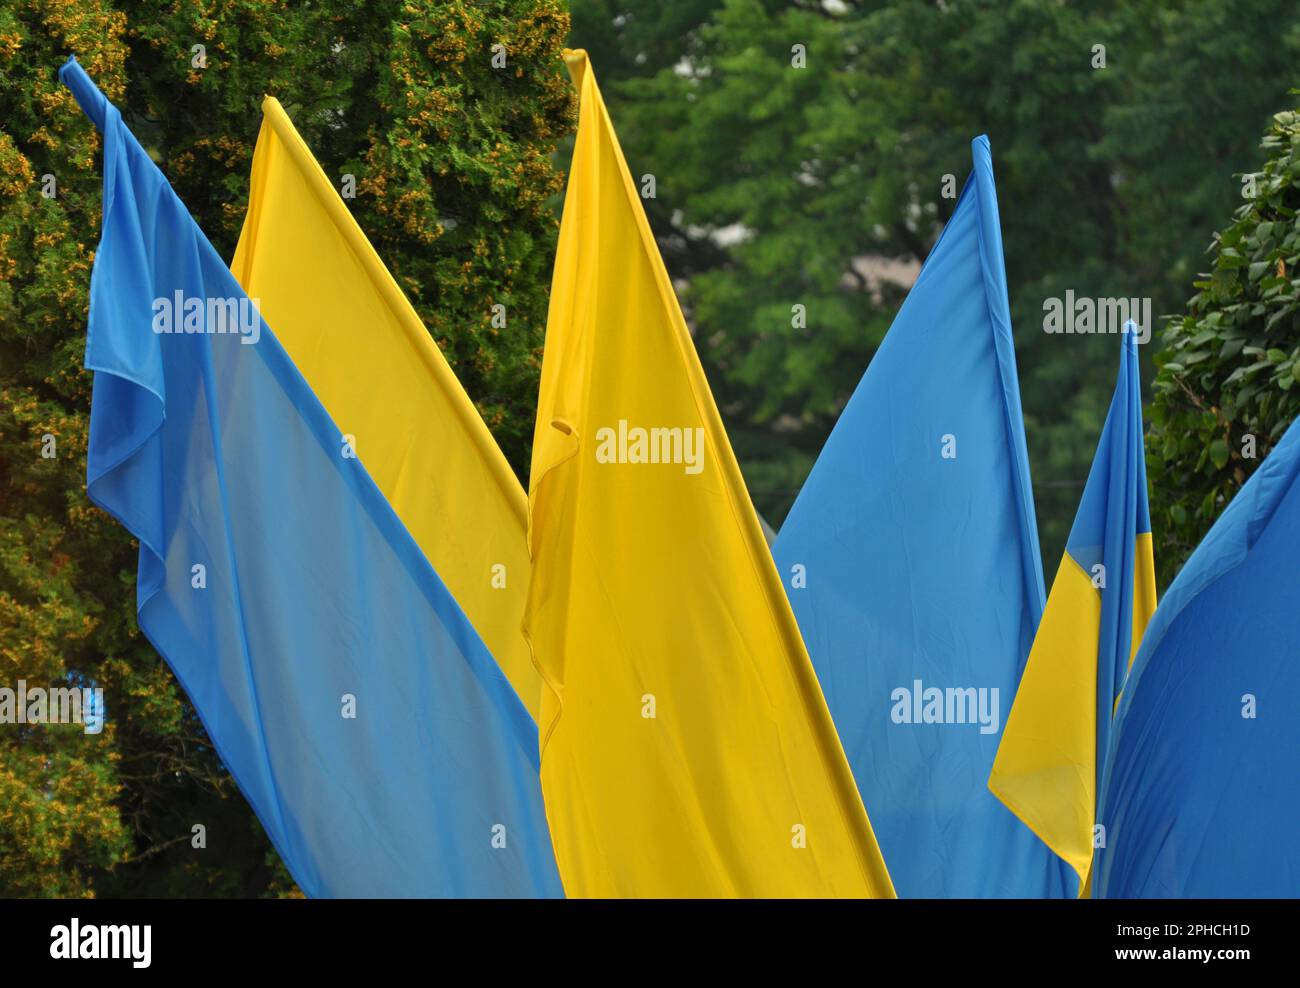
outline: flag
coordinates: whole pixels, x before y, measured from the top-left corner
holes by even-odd
[[[561,876],[570,896],[891,896],[892,888],[777,576],[738,468],[584,51],[565,53],[582,103],[552,286],[530,485],[530,546],[533,568],[524,626],[546,684],[541,710],[543,790]]]
[[[900,897],[1031,897],[1064,895],[1064,873],[1049,851],[988,792],[986,782],[1001,730],[1043,606],[1043,585],[1011,330],[995,186],[988,140],[981,136],[971,143],[975,167],[938,242],[830,436],[778,535],[773,553]]]
[[[208,735],[300,887],[311,896],[553,896],[561,894],[541,804],[534,724],[468,621],[278,342],[118,113],[71,58],[59,74],[104,136],[103,226],[92,275],[86,365],[94,374],[87,480],[88,496],[140,539],[137,608],[140,628],[170,665],[205,725]]]
[[[1107,844],[1096,852],[1093,894],[1119,898],[1176,898],[1293,897],[1300,895],[1300,859],[1295,840],[1300,807],[1296,760],[1300,747],[1300,584],[1295,571],[1300,548],[1300,428],[1294,423],[1217,520],[1167,591],[1147,629],[1116,712],[1099,813]]]
[[[260,300],[260,310],[303,377],[342,431],[352,437],[355,453],[472,623],[534,717],[542,688],[520,631],[527,582],[526,499],[524,491],[453,371],[276,99],[267,96],[253,162],[249,208],[231,269],[247,293]]]
[[[1073,869],[1084,892],[1098,834],[1094,834],[1097,795],[1114,711],[1129,667],[1156,604],[1155,577],[1146,479],[1137,342],[1134,333],[1125,332],[1116,388],[1074,523],[989,778],[989,789]]]

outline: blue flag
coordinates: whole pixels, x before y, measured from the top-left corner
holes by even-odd
[[[899,897],[1059,896],[1071,893],[1062,863],[989,792],[986,785],[1001,731],[1045,601],[1012,339],[995,188],[988,140],[973,141],[974,170],[947,225],[816,463],[774,545],[775,558]]]
[[[561,893],[540,797],[537,729],[484,645],[305,382],[155,165],[74,59],[59,74],[104,136],[103,228],[92,276],[86,365],[94,374],[87,485],[90,497],[140,540],[137,604],[139,625],[188,692],[214,745],[301,888],[311,896],[557,896]]]
[[[1115,720],[1099,818],[1106,829],[1107,846],[1096,853],[1094,893],[1106,897],[1300,897],[1300,787],[1297,783],[1297,755],[1300,751],[1300,540],[1300,425],[1294,424],[1222,514],[1180,572],[1156,610],[1129,675]]]

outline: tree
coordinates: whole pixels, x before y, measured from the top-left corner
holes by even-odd
[[[108,93],[120,98],[125,80],[124,18],[105,3],[33,3],[0,9],[0,39],[5,67],[0,99],[0,170],[4,201],[0,207],[0,468],[4,493],[0,530],[0,685],[16,690],[21,682],[43,687],[92,682],[118,695],[158,696],[160,681],[122,603],[131,593],[132,550],[111,520],[90,508],[83,493],[88,379],[81,372],[77,325],[84,325],[91,257],[85,234],[99,223],[99,197],[78,191],[93,184],[99,139],[56,78],[62,47],[75,44]],[[123,762],[116,708],[101,735],[88,735],[75,725],[0,726],[0,895],[86,895],[94,890],[94,875],[130,853],[130,832],[116,805],[122,776],[136,767]]]
[[[570,25],[559,0],[507,0],[434,2],[339,0],[273,11],[257,0],[229,0],[217,5],[168,0],[135,3],[128,93],[132,124],[151,136],[165,172],[220,252],[231,255],[242,221],[262,95],[276,95],[331,178],[356,177],[356,197],[347,204],[446,355],[521,479],[527,475],[556,221],[550,201],[562,191],[562,177],[550,160],[556,142],[573,128],[573,99],[560,56]],[[194,68],[192,46],[205,45],[207,68]]]
[[[521,474],[526,468],[556,220],[548,202],[562,183],[549,158],[555,143],[573,124],[573,104],[560,58],[568,17],[554,0],[326,2],[281,5],[242,0],[139,0],[22,0],[0,9],[0,189],[0,686],[83,683],[104,689],[108,720],[101,735],[84,734],[78,726],[0,726],[0,895],[291,895],[292,883],[220,762],[172,674],[139,634],[135,618],[136,545],[117,524],[89,504],[83,491],[90,376],[81,369],[90,268],[100,217],[100,139],[55,75],[65,56],[73,51],[141,138],[217,248],[229,257],[240,229],[263,93],[278,95],[329,175],[354,174],[359,194],[347,202],[398,278]],[[495,303],[506,305],[506,328],[491,325]],[[506,64],[493,67],[493,45],[500,44]]]
[[[614,13],[594,36],[613,70],[596,62],[634,174],[655,173],[658,197],[647,204],[755,500],[772,521],[779,522],[954,204],[942,194],[946,174],[959,184],[970,169],[969,140],[987,132],[993,149],[1028,438],[1046,560],[1059,559],[1108,406],[1119,345],[1113,338],[1043,334],[1043,301],[1070,290],[1087,297],[1151,297],[1155,315],[1174,311],[1213,221],[1231,202],[1230,174],[1246,167],[1255,136],[1284,96],[1300,45],[1300,14],[1284,0],[1093,0],[1077,3],[900,0],[890,4],[680,0],[659,5],[649,19],[631,2],[573,0],[576,33]],[[791,324],[793,305],[804,305],[806,325]],[[802,45],[804,68],[792,63]]]
[[[1276,114],[1261,145],[1265,159],[1260,171],[1243,175],[1240,190],[1246,201],[1236,212],[1236,220],[1213,239],[1211,268],[1193,283],[1197,291],[1188,302],[1186,314],[1168,324],[1158,365],[1147,445],[1154,497],[1152,526],[1158,537],[1157,559],[1166,580],[1171,578],[1242,485],[1300,412],[1300,210],[1300,108]]]

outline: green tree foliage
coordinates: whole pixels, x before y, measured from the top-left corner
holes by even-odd
[[[1300,412],[1300,202],[1300,111],[1278,112],[1262,143],[1265,159],[1261,171],[1244,174],[1241,189],[1246,201],[1236,212],[1235,222],[1214,237],[1211,269],[1197,280],[1185,315],[1167,325],[1158,364],[1147,444],[1152,483],[1157,493],[1153,506],[1153,527],[1158,539],[1157,560],[1169,580],[1262,459]]]
[[[84,327],[91,259],[85,233],[99,224],[99,198],[76,190],[95,187],[97,138],[55,76],[62,49],[75,44],[109,93],[120,98],[124,83],[124,18],[102,2],[28,2],[0,9],[0,57],[5,68],[0,96],[0,470],[5,495],[0,524],[0,684],[16,689],[20,680],[42,688],[88,679],[118,695],[156,695],[158,722],[175,716],[170,690],[151,652],[139,639],[131,614],[133,555],[111,520],[90,508],[83,493],[88,381],[80,371],[79,325]],[[0,895],[85,895],[93,891],[95,873],[125,858],[131,851],[129,824],[116,805],[122,777],[139,768],[122,749],[132,724],[115,716],[100,735],[85,735],[79,726],[0,726]],[[62,187],[57,199],[41,196],[50,175]]]
[[[633,172],[656,174],[658,199],[646,203],[673,276],[682,280],[685,307],[757,505],[776,523],[783,515],[955,203],[941,194],[945,174],[961,183],[970,169],[969,140],[981,132],[991,136],[1028,434],[1046,560],[1050,568],[1063,548],[1113,388],[1120,343],[1113,337],[1044,335],[1043,299],[1063,296],[1152,297],[1154,314],[1176,312],[1216,218],[1231,208],[1235,173],[1248,167],[1258,133],[1294,82],[1300,43],[1300,10],[1284,0],[1092,0],[1070,4],[1023,0],[900,0],[892,3],[669,0],[648,12],[634,0],[572,0],[576,44],[591,35],[593,54]],[[791,323],[794,304],[806,306],[807,327]],[[806,50],[806,68],[791,66],[794,45]]]
[[[296,5],[282,12],[260,0],[227,0],[217,3],[142,0],[133,4],[128,96],[132,127],[154,136],[154,149],[174,186],[223,255],[231,255],[241,226],[262,95],[276,95],[331,178],[355,175],[358,195],[348,205],[443,350],[521,478],[527,475],[556,221],[550,202],[563,188],[550,156],[558,139],[573,129],[572,95],[559,55],[569,30],[568,14],[558,0],[510,0],[431,2],[352,0]],[[207,68],[193,68],[191,47],[205,45]],[[505,329],[493,325],[493,305],[505,306]],[[504,66],[493,66],[493,45],[500,45]]]
[[[563,181],[550,162],[556,140],[573,127],[573,103],[559,55],[570,25],[556,0],[268,3],[255,0],[13,0],[0,13],[0,686],[84,683],[104,688],[108,717],[102,734],[86,735],[79,726],[0,726],[0,895],[293,895],[293,885],[213,751],[200,723],[165,665],[140,635],[135,618],[136,546],[116,523],[88,504],[84,486],[90,376],[82,370],[89,278],[100,217],[100,140],[56,75],[71,52],[117,104],[221,253],[230,257],[241,225],[263,93],[279,97],[330,176],[356,175],[358,196],[348,204],[400,281],[518,469],[526,472],[556,221],[549,201]],[[496,303],[506,305],[506,328],[490,325]],[[505,67],[492,67],[492,46],[503,45]],[[205,849],[192,847],[196,823],[204,826]],[[57,195],[42,196],[45,175],[54,176]],[[196,67],[194,45],[204,45],[206,63]]]

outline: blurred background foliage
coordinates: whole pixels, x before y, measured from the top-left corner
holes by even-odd
[[[347,203],[415,306],[525,481],[560,192],[576,108],[558,54],[564,44],[588,48],[634,175],[655,175],[656,196],[645,203],[759,511],[778,526],[955,202],[941,195],[946,176],[965,181],[971,137],[987,132],[993,147],[1030,455],[1047,569],[1061,554],[1114,385],[1119,339],[1042,333],[1046,297],[1151,297],[1156,317],[1171,316],[1142,359],[1159,364],[1147,412],[1153,517],[1162,582],[1166,582],[1300,407],[1296,271],[1300,131],[1294,111],[1300,8],[1282,0],[971,0],[864,2],[837,0],[513,0],[2,0],[0,18],[0,684],[92,682],[109,698],[105,732],[0,726],[0,895],[296,895],[295,887],[210,747],[190,705],[134,624],[135,544],[83,494],[89,378],[81,369],[88,283],[99,218],[99,139],[57,80],[57,67],[72,51],[112,97],[223,256],[230,256],[242,221],[263,93],[277,95],[330,176],[356,175],[359,195]],[[491,68],[491,45],[507,48],[508,71]],[[491,327],[494,303],[507,305],[507,328]],[[206,826],[206,850],[190,846],[194,823]],[[57,197],[41,196],[44,175],[56,177]],[[1257,436],[1257,458],[1242,455],[1245,435]],[[46,435],[56,437],[57,456],[40,456]],[[792,325],[793,305],[806,307],[806,327]],[[791,67],[793,45],[806,51],[806,67]]]
[[[940,195],[945,174],[961,185],[970,169],[970,139],[988,133],[994,158],[1026,426],[1045,565],[1052,572],[1062,552],[1114,386],[1121,343],[1110,336],[1049,336],[1042,331],[1043,300],[1052,297],[1151,297],[1156,319],[1183,312],[1193,281],[1214,261],[1205,252],[1242,200],[1240,174],[1260,167],[1259,138],[1300,78],[1300,7],[1286,0],[894,0],[890,2],[738,0],[572,0],[573,37],[589,49],[633,173],[657,176],[657,198],[646,203],[756,503],[777,527],[955,202]],[[806,305],[807,329],[791,328],[791,305]],[[806,69],[791,69],[791,48],[806,48]],[[1180,563],[1191,528],[1172,547]]]

